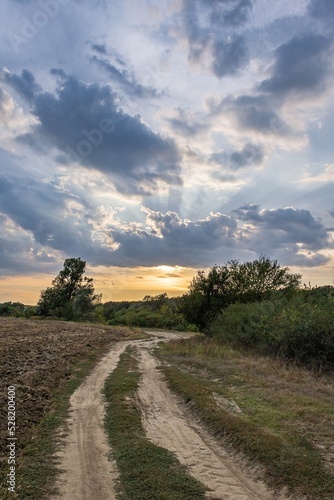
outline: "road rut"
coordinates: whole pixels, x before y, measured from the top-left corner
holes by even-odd
[[[138,394],[142,407],[143,424],[148,437],[154,443],[175,453],[181,464],[187,466],[191,475],[208,487],[211,491],[207,493],[207,498],[230,500],[259,500],[272,499],[273,497],[262,484],[256,483],[246,476],[231,460],[221,447],[198,425],[194,421],[189,421],[177,399],[168,388],[160,372],[157,368],[158,364],[156,360],[143,345],[139,350],[140,368],[143,375],[141,381]]]
[[[262,483],[255,482],[244,474],[233,462],[222,448],[198,425],[186,416],[182,406],[171,392],[157,367],[158,363],[150,351],[156,346],[158,341],[180,338],[180,335],[167,332],[149,332],[157,337],[146,342],[141,340],[121,342],[114,345],[109,353],[105,356],[81,385],[73,394],[70,401],[70,413],[66,440],[61,446],[57,456],[61,472],[57,485],[59,494],[52,499],[79,500],[113,500],[117,498],[115,491],[115,482],[117,478],[116,464],[108,460],[109,449],[103,421],[105,409],[102,393],[102,389],[106,378],[116,367],[120,356],[128,345],[136,347],[142,376],[138,393],[138,400],[142,410],[142,421],[148,437],[152,442],[175,453],[179,461],[187,467],[190,474],[200,481],[210,490],[207,494],[207,498],[223,500],[268,500],[274,498]]]
[[[130,342],[121,342],[114,345],[110,352],[101,360],[90,374],[73,394],[70,400],[70,411],[66,441],[62,446],[56,457],[59,461],[59,468],[62,472],[56,485],[59,492],[53,499],[76,500],[116,500],[114,485],[117,474],[116,464],[108,460],[109,449],[107,437],[105,433],[103,420],[105,411],[102,390],[106,378],[116,367],[120,356]]]

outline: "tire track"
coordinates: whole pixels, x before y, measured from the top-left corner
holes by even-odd
[[[140,369],[143,375],[139,389],[139,399],[141,403],[143,416],[143,424],[148,436],[154,443],[175,453],[181,464],[187,466],[191,474],[209,488],[208,498],[223,500],[268,500],[274,498],[263,484],[253,481],[244,474],[231,460],[221,447],[199,426],[193,422],[189,422],[176,398],[170,391],[157,368],[158,364],[156,360],[142,344],[138,354],[140,362]]]
[[[59,493],[51,498],[69,500],[116,500],[114,485],[117,478],[117,470],[115,464],[107,459],[110,451],[104,428],[104,403],[102,393],[102,389],[106,378],[116,367],[120,356],[131,341],[116,343],[110,351],[98,364],[73,394],[70,400],[70,414],[68,420],[68,429],[64,432],[66,436],[66,443],[61,445],[61,450],[55,455],[59,461],[59,468],[63,471],[59,476],[56,486]]]

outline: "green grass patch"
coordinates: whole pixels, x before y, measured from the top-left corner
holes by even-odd
[[[328,439],[332,438],[333,429],[329,428],[334,416],[334,411],[327,377],[322,379],[297,368],[287,368],[272,360],[244,354],[211,340],[200,338],[196,338],[185,341],[177,341],[160,345],[159,356],[176,366],[169,366],[163,368],[171,389],[182,398],[215,436],[223,437],[234,450],[243,452],[251,461],[262,464],[265,472],[265,479],[270,486],[277,489],[287,486],[292,493],[314,499],[334,499],[334,475],[326,468],[323,456],[312,440],[317,432]],[[213,393],[220,395],[230,401],[236,402],[243,413],[236,414],[218,403]],[[316,386],[307,386],[313,382]]]
[[[202,484],[191,477],[171,452],[152,443],[146,438],[141,419],[141,412],[136,403],[136,396],[140,375],[138,371],[137,361],[131,356],[131,349],[129,348],[121,357],[118,366],[108,378],[105,384],[104,392],[107,400],[107,412],[105,421],[113,456],[116,460],[120,476],[118,489],[120,498],[126,500],[189,500],[204,499],[205,489]]]

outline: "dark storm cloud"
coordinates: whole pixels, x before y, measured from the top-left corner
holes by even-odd
[[[270,101],[270,99],[262,95],[255,96],[243,95],[236,98],[228,97],[224,99],[220,104],[209,103],[212,114],[223,113],[229,113],[233,115],[242,129],[252,130],[268,134],[287,135],[291,132],[287,124],[284,123],[278,112]]]
[[[229,153],[225,152],[219,153],[213,153],[210,157],[210,161],[228,167],[233,170],[237,170],[241,168],[246,167],[253,165],[258,165],[262,163],[264,157],[263,148],[260,146],[249,143],[244,146],[242,150],[236,151]]]
[[[319,88],[323,88],[329,69],[329,50],[331,43],[329,39],[321,35],[310,34],[293,38],[286,43],[279,46],[275,51],[275,60],[272,77],[262,82],[258,90],[275,94],[285,94],[292,91],[301,92],[313,91]]]
[[[317,18],[326,19],[324,20],[334,19],[334,4],[333,0],[311,0],[308,7],[308,10],[311,16]]]
[[[95,55],[89,58],[90,61],[96,64],[101,68],[107,72],[111,78],[111,84],[119,84],[124,92],[129,96],[133,98],[154,98],[161,97],[161,93],[160,93],[154,88],[145,86],[138,82],[135,76],[131,72],[124,68],[120,70],[113,64],[109,60],[105,58],[98,57]]]
[[[245,235],[248,245],[255,250],[263,252],[263,248],[268,255],[277,256],[286,263],[290,265],[298,265],[313,266],[320,265],[328,261],[328,257],[319,252],[333,247],[329,233],[320,221],[316,220],[308,210],[290,208],[265,210],[261,210],[258,205],[252,204],[243,206],[233,212],[237,219],[251,224],[255,227]]]
[[[212,65],[212,69],[215,75],[220,78],[227,76],[236,75],[249,61],[249,52],[247,47],[245,38],[240,36],[235,36],[230,39],[225,41],[216,41],[213,45],[213,54],[214,60]]]
[[[41,91],[41,87],[38,85],[34,76],[29,70],[25,69],[21,72],[21,75],[12,74],[7,71],[6,70],[2,72],[2,78],[4,82],[13,88],[22,96],[29,101],[32,102],[37,92]]]
[[[59,151],[87,168],[95,168],[111,176],[119,190],[125,193],[151,194],[160,181],[173,185],[180,185],[179,153],[174,141],[154,132],[144,123],[139,115],[133,116],[127,114],[118,108],[117,94],[113,92],[109,85],[89,84],[58,71],[56,75],[61,76],[55,93],[40,91],[34,97],[32,113],[38,118],[39,124],[32,127],[29,133],[17,139],[38,148],[42,146],[47,148],[56,147]]]

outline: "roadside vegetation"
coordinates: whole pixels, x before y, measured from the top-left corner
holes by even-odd
[[[182,398],[191,414],[201,421],[216,438],[233,453],[241,453],[248,462],[248,466],[254,467],[254,475],[259,474],[276,492],[286,487],[294,498],[305,498],[314,500],[334,498],[334,458],[333,453],[334,431],[333,425],[334,415],[333,401],[334,393],[332,376],[315,374],[304,368],[299,368],[268,357],[240,352],[216,339],[199,336],[195,338],[161,344],[157,352],[158,356],[169,364],[162,367],[171,389]]]
[[[121,356],[118,366],[106,382],[104,391],[107,403],[106,428],[112,450],[112,456],[116,459],[120,477],[118,488],[119,498],[126,500],[189,500],[204,499],[205,488],[188,474],[171,452],[154,444],[146,438],[141,419],[141,410],[137,403],[136,395],[140,376],[136,360],[131,354],[131,350],[130,348]]]
[[[221,312],[210,325],[208,329],[208,334],[220,342],[237,348],[269,355],[319,371],[333,371],[334,365],[334,287],[322,287],[317,289],[297,291],[292,298],[276,296],[271,299],[247,304],[236,303],[231,305]]]

